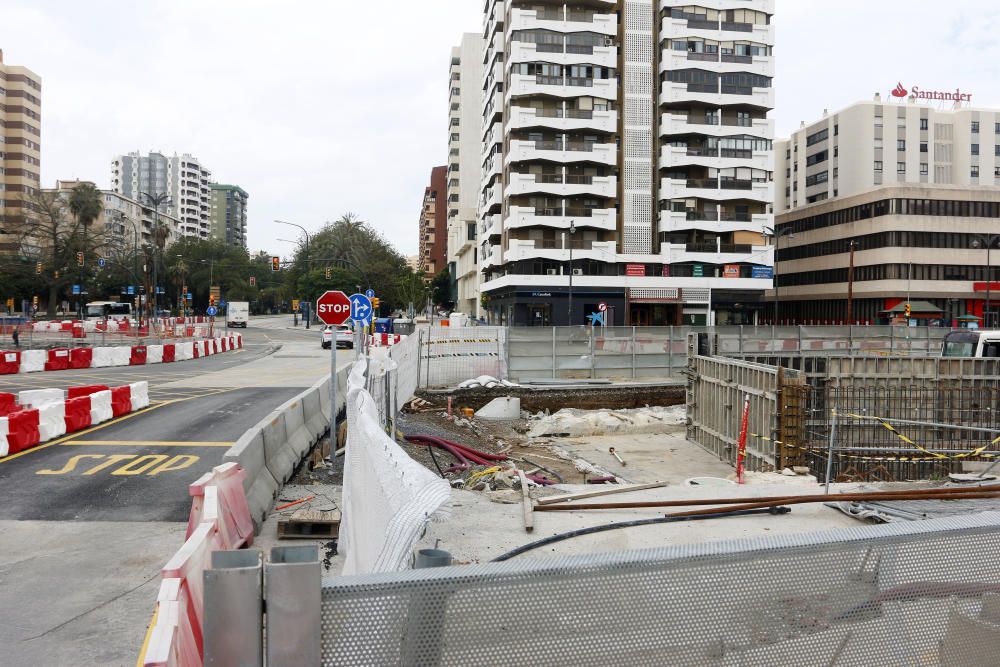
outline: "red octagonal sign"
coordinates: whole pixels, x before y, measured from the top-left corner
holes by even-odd
[[[317,316],[325,323],[331,325],[338,325],[342,324],[350,318],[351,310],[350,300],[344,292],[340,291],[326,291],[317,301]]]

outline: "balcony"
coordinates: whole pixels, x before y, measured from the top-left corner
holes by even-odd
[[[507,196],[513,196],[534,193],[541,193],[554,195],[562,197],[592,195],[608,198],[615,197],[618,180],[612,176],[592,176],[553,174],[531,174],[511,173],[509,183],[507,187]]]
[[[748,122],[734,118],[720,118],[719,113],[714,115],[673,113],[661,113],[660,128],[661,136],[696,133],[711,136],[730,136],[734,134],[745,134],[765,138],[774,138],[774,120],[766,118],[752,119]]]
[[[661,244],[661,254],[668,256],[670,263],[681,262],[703,262],[717,264],[754,263],[759,264],[770,264],[774,246],[755,246],[748,244],[726,244],[714,242],[704,243],[670,244]]]
[[[617,132],[617,113],[613,111],[594,111],[574,109],[539,109],[524,107],[512,106],[510,110],[510,117],[507,125],[508,129],[516,129],[542,127],[565,131],[573,131],[591,129],[609,133]]]
[[[525,96],[544,95],[568,98],[572,97],[589,96],[610,100],[617,100],[617,84],[615,79],[599,79],[579,78],[563,76],[552,76],[512,74],[506,92],[506,99],[510,101],[514,97]]]
[[[498,184],[493,187],[488,189],[483,197],[482,204],[485,210],[489,210],[495,207],[499,207],[501,203],[501,188]]]
[[[658,232],[671,232],[695,230],[718,233],[723,233],[735,231],[751,231],[759,233],[763,233],[765,227],[773,227],[773,216],[765,213],[739,214],[724,212],[720,215],[714,211],[685,211],[681,212],[665,210],[659,212]]]
[[[569,261],[570,247],[564,247],[562,239],[537,239],[533,240],[509,239],[505,259],[509,262],[523,259],[536,258],[549,259],[555,261]],[[573,239],[571,245],[574,260],[592,259],[605,262],[614,260],[617,244],[613,241],[588,241],[580,239]]]
[[[512,140],[510,144],[510,150],[504,155],[504,165],[509,166],[512,162],[539,160],[544,160],[564,163],[583,162],[590,162],[612,166],[617,163],[617,147],[613,144],[580,143],[556,141],[543,141],[537,142],[522,140]]]
[[[710,200],[721,200],[744,199],[765,202],[773,202],[773,183],[744,180],[690,179],[678,179],[662,178],[659,194],[659,199],[673,199],[698,197]]]
[[[750,105],[770,109],[774,108],[774,88],[745,88],[726,87],[720,92],[710,85],[706,87],[700,84],[691,84],[679,82],[665,81],[661,83],[660,104],[683,102],[698,102],[712,106],[724,106],[738,104]]]
[[[560,9],[553,6],[552,10],[543,12],[513,8],[511,12],[509,30],[550,30],[560,32],[578,32],[583,31],[594,32],[610,36],[616,36],[618,32],[617,21],[615,15],[609,13],[603,14],[590,14],[589,12],[569,11],[565,16]],[[613,8],[609,4],[609,11]]]
[[[773,171],[774,160],[772,151],[754,151],[741,149],[684,147],[665,145],[661,147],[659,167],[665,169],[681,166],[694,165],[717,168],[748,167],[769,171]]]
[[[494,214],[484,217],[480,224],[480,233],[483,238],[493,241],[498,241],[502,233],[502,224],[500,214]]]
[[[687,18],[669,17],[664,17],[661,26],[661,35],[666,37],[681,36],[699,37],[721,41],[731,41],[735,40],[756,42],[773,45],[775,38],[774,26],[766,24],[754,24],[707,20],[690,14]],[[744,8],[746,5],[730,7],[734,9]],[[716,3],[712,3],[713,8],[719,8]]]
[[[504,221],[504,229],[511,229],[542,226],[563,229],[568,229],[571,222],[578,228],[591,228],[612,231],[617,228],[617,218],[615,209],[596,209],[575,207],[557,208],[541,208],[510,206],[508,210],[508,214]]]
[[[724,55],[717,53],[705,53],[671,50],[663,50],[661,56],[659,72],[663,72],[673,70],[695,68],[704,69],[719,73],[738,72],[751,72],[771,77],[775,76],[775,65],[774,56],[750,56]]]
[[[529,42],[512,41],[509,63],[534,62],[542,61],[550,63],[565,65],[588,64],[613,68],[617,68],[618,48],[610,44],[603,46],[585,46],[542,44],[537,44]]]

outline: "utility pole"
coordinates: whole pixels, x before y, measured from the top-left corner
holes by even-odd
[[[573,290],[573,237],[576,231],[574,221],[571,220],[569,226],[569,233],[567,237],[568,241],[569,257],[569,288],[568,295],[567,318],[567,326],[572,326],[573,319],[572,314]]]
[[[168,193],[158,193],[154,195],[144,192],[143,194],[154,208],[153,242],[152,269],[153,283],[152,287],[153,295],[153,318],[157,317],[158,309],[158,252],[160,248],[160,227],[158,218],[159,208],[161,204],[170,202]]]
[[[853,322],[853,293],[855,241],[852,239],[849,244],[850,248],[850,258],[848,276],[847,319],[847,325],[850,326]]]

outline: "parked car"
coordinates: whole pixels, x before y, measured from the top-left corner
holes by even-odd
[[[324,327],[322,334],[322,349],[329,349],[331,345],[332,341],[336,341],[337,348],[345,347],[353,350],[354,340],[354,333],[351,327],[344,325],[328,325]]]

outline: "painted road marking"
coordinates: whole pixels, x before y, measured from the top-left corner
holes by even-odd
[[[192,442],[176,441],[128,441],[106,440],[76,440],[68,442],[64,442],[62,446],[124,446],[147,447],[230,447],[236,444],[233,442],[209,441],[196,441]]]
[[[65,475],[76,472],[81,475],[89,476],[108,469],[118,464],[123,464],[110,471],[111,475],[125,475],[129,476],[140,475],[156,476],[164,472],[172,472],[186,469],[201,459],[194,455],[178,455],[173,457],[163,454],[140,455],[136,454],[80,454],[69,457],[61,469],[44,469],[36,470],[35,475]],[[84,461],[97,464],[84,470],[77,471],[77,465]]]

